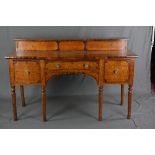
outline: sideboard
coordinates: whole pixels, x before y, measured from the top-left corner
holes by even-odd
[[[90,76],[96,80],[98,88],[98,120],[101,121],[102,119],[103,103],[103,88],[104,84],[120,84],[121,92],[121,105],[123,105],[124,99],[124,84],[128,84],[128,109],[127,118],[130,119],[131,118],[132,100],[134,72],[134,66],[137,55],[128,50],[127,45],[128,40],[121,38],[116,38],[112,39],[101,39],[79,40],[56,40],[34,39],[15,39],[16,50],[5,57],[7,60],[9,65],[9,69],[11,92],[12,100],[13,118],[16,122],[17,118],[16,97],[15,87],[19,85],[21,96],[22,102],[22,106],[25,106],[24,87],[26,85],[32,85],[37,84],[41,86],[42,102],[42,117],[43,121],[47,121],[46,112],[46,86],[48,82],[53,76],[65,74],[82,74]]]

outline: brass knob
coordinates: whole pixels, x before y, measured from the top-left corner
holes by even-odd
[[[89,68],[89,64],[85,64],[83,65],[85,69],[88,69]]]
[[[56,64],[55,66],[56,68],[60,68],[62,66],[60,64]]]
[[[26,75],[30,75],[31,72],[29,70],[25,70]]]
[[[118,68],[117,70],[116,68],[113,72],[114,74],[118,74],[119,72]]]

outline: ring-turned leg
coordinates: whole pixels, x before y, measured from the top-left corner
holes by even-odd
[[[45,86],[42,86],[42,111],[43,121],[46,121],[46,90]]]
[[[20,85],[20,91],[21,95],[22,105],[24,108],[26,106],[25,102],[24,91],[24,86],[22,85]]]
[[[132,91],[133,93],[132,86],[133,85],[129,85],[128,92],[128,114],[127,118],[130,119],[131,118],[131,114],[132,104],[132,93],[133,95]]]
[[[121,84],[121,105],[123,105],[124,101],[124,84]]]
[[[98,120],[101,121],[102,121],[102,111],[103,105],[102,107],[103,103],[103,86],[99,87],[98,102],[99,100],[99,110],[98,108],[99,111],[98,116]]]
[[[13,115],[13,120],[16,121],[17,120],[17,116],[16,103],[16,99],[15,86],[11,86],[11,91],[12,101]]]

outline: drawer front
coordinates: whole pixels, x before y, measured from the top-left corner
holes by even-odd
[[[51,70],[92,70],[96,71],[98,68],[98,64],[96,62],[92,62],[86,61],[84,62],[48,62],[46,65],[46,69]]]
[[[105,62],[105,72],[104,76],[105,82],[110,83],[117,83],[126,82],[128,81],[129,73],[129,65],[127,61],[119,60],[121,61],[111,60],[107,60],[109,61]]]
[[[40,66],[39,62],[34,61],[32,62],[26,62],[22,61],[20,62],[15,62],[15,80],[16,84],[35,84],[40,83],[41,79],[40,74]]]

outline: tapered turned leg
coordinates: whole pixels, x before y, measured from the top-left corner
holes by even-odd
[[[20,91],[21,95],[22,105],[24,108],[26,106],[25,101],[24,92],[24,88],[21,84],[20,86]]]
[[[12,101],[13,115],[13,120],[16,121],[17,120],[17,116],[16,103],[16,99],[15,86],[11,86],[11,91]]]
[[[45,86],[42,86],[42,109],[43,121],[46,121],[46,90]]]
[[[102,110],[103,106],[102,108],[103,102],[103,87],[99,87],[98,102],[99,100],[99,110],[98,108],[99,111],[98,116],[98,120],[101,121],[102,121]]]
[[[123,105],[124,101],[124,84],[121,84],[121,105]]]
[[[129,85],[128,92],[128,114],[127,118],[130,119],[131,118],[131,114],[132,102],[132,90],[133,92],[132,87],[133,86]]]

